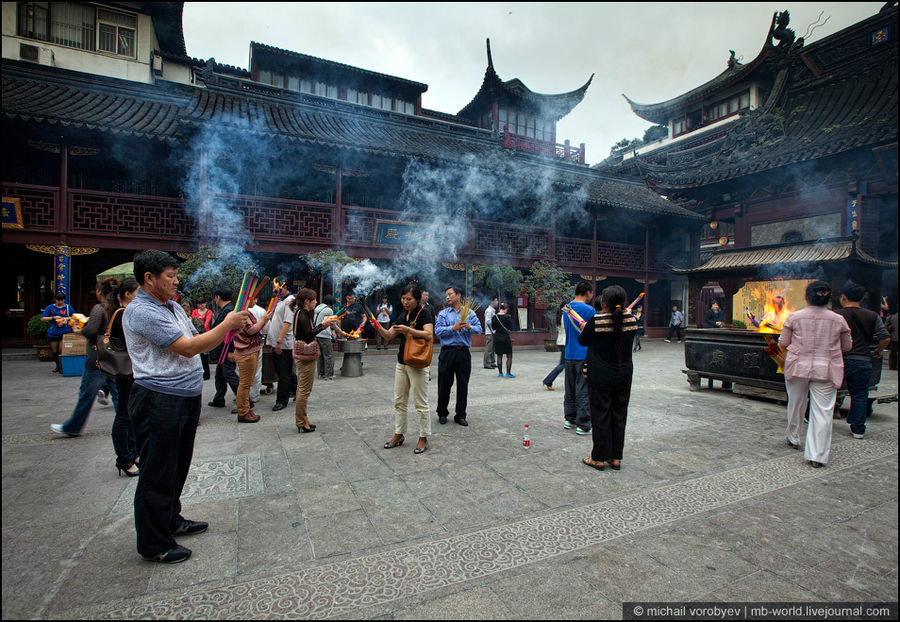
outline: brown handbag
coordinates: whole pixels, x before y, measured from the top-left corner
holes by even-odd
[[[119,307],[113,315],[108,324],[105,334],[99,338],[96,346],[97,352],[97,367],[104,375],[115,378],[123,378],[131,376],[133,373],[131,361],[124,341],[112,336],[110,332],[116,317],[123,309]]]
[[[299,314],[299,309],[295,314],[295,338],[293,344],[292,356],[294,360],[307,361],[313,361],[319,358],[321,354],[318,342],[315,338],[311,343],[307,343],[296,336],[296,326]]]
[[[421,369],[429,367],[432,361],[433,355],[433,342],[423,338],[415,338],[407,334],[405,337],[404,352],[403,357],[405,364],[414,368]],[[421,308],[416,316],[410,324],[410,327],[414,326],[421,312]]]

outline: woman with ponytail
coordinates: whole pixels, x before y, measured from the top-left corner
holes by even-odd
[[[588,386],[592,431],[593,447],[590,456],[582,460],[583,464],[602,471],[609,465],[612,470],[620,470],[623,456],[625,428],[633,374],[632,357],[632,344],[638,329],[636,318],[625,308],[627,294],[621,286],[613,285],[604,289],[595,303],[601,310],[585,323],[578,338],[580,345],[588,347],[584,368]]]

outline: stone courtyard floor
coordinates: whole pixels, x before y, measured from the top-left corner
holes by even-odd
[[[210,521],[209,532],[179,540],[194,552],[189,561],[172,566],[143,562],[135,551],[132,500],[137,480],[117,476],[110,436],[114,408],[96,404],[81,438],[59,438],[48,427],[69,418],[81,379],[50,374],[52,364],[4,353],[2,368],[2,615],[4,619],[264,618],[493,619],[621,618],[628,601],[898,601],[898,404],[877,404],[865,440],[853,439],[844,419],[837,419],[828,467],[815,470],[785,444],[785,407],[775,402],[739,397],[718,387],[691,393],[683,372],[683,346],[648,339],[636,362],[622,471],[597,472],[580,464],[592,441],[562,427],[563,376],[550,393],[540,383],[559,355],[529,348],[515,351],[512,380],[481,367],[481,352],[474,351],[467,428],[436,423],[436,358],[428,394],[433,434],[427,453],[414,455],[418,419],[412,413],[406,444],[390,451],[382,448],[393,432],[393,378],[396,350],[364,354],[364,376],[315,383],[309,407],[315,434],[297,434],[292,407],[273,413],[274,395],[263,395],[255,410],[263,419],[255,425],[238,424],[229,409],[206,407],[215,389],[207,380],[192,469],[182,499],[186,518]],[[897,372],[884,369],[882,389],[897,392]],[[522,449],[525,423],[531,427],[532,448]]]

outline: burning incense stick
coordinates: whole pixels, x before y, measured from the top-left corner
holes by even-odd
[[[244,274],[240,291],[235,304],[235,311],[240,312],[246,309],[251,298],[251,294],[259,278],[257,274],[251,271],[244,272]],[[226,360],[228,352],[228,347],[233,339],[235,330],[231,329],[227,334],[224,340],[222,351],[219,361],[220,366]]]
[[[626,309],[629,312],[631,312],[634,306],[644,297],[645,293],[646,292],[641,292],[639,295]]]
[[[480,304],[470,299],[463,299],[461,303],[460,310],[460,322],[466,322],[469,316],[469,312],[475,313],[480,307]]]
[[[579,328],[583,328],[586,323],[586,321],[580,317],[580,316],[568,303],[563,307],[562,311],[568,315],[576,324]]]

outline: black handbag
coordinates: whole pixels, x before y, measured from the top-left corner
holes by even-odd
[[[132,365],[124,340],[111,336],[110,332],[116,316],[124,309],[117,309],[109,323],[106,332],[97,342],[97,368],[105,375],[116,378],[123,377],[129,377],[133,375]]]

